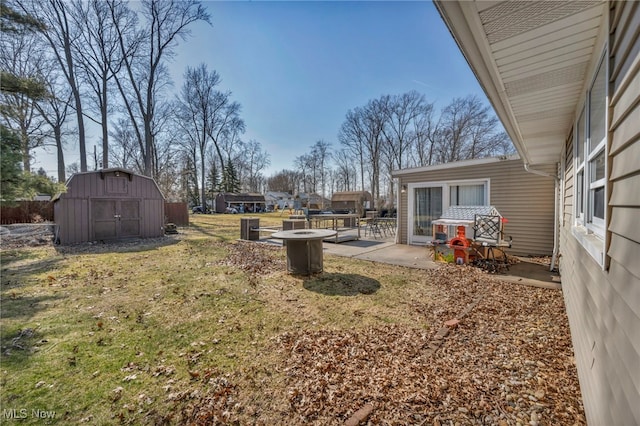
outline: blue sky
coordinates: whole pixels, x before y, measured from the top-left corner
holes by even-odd
[[[307,152],[316,141],[322,139],[338,147],[337,134],[347,111],[385,94],[399,94],[412,90],[421,92],[440,109],[454,98],[474,94],[485,100],[484,94],[432,3],[424,1],[394,2],[327,1],[323,2],[228,2],[206,1],[204,5],[211,14],[212,25],[198,23],[192,26],[192,36],[179,44],[177,55],[169,65],[174,81],[174,90],[179,92],[186,67],[203,63],[220,74],[222,81],[219,89],[231,91],[233,100],[240,102],[247,129],[243,140],[256,139],[271,156],[271,165],[266,172],[267,176],[284,168],[291,169],[295,158]],[[66,164],[78,161],[77,149],[68,150]],[[89,132],[95,139],[88,144],[87,151],[92,153],[94,144],[98,145],[98,132]],[[55,174],[55,164],[44,168],[51,174]],[[36,161],[36,170],[44,161]]]

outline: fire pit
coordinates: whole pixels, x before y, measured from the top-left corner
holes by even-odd
[[[336,231],[325,229],[301,229],[276,232],[271,237],[283,240],[287,251],[287,267],[288,271],[294,274],[307,275],[323,271],[323,248],[322,243],[323,239],[336,235]]]

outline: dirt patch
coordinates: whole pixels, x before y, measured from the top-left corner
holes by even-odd
[[[0,240],[2,249],[12,249],[24,247],[34,247],[52,244],[54,237],[54,230],[55,224],[51,223],[40,223],[36,224],[20,224],[4,225],[0,226]]]

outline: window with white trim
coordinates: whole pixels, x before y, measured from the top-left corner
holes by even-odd
[[[606,128],[607,76],[606,63],[603,58],[599,64],[587,95],[584,107],[577,121],[575,131],[575,169],[576,173],[575,192],[575,211],[576,225],[585,228],[588,233],[592,233],[603,238],[605,231],[605,194],[606,172]]]

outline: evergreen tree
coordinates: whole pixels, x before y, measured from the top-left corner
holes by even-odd
[[[224,192],[236,193],[240,191],[241,186],[237,174],[235,167],[232,161],[229,160],[225,165],[223,171],[223,175],[221,185]]]
[[[0,125],[0,160],[1,164],[0,175],[0,198],[4,201],[10,202],[15,200],[20,194],[24,178],[23,178],[21,165],[22,161],[22,155],[20,139],[15,133],[3,125]]]

